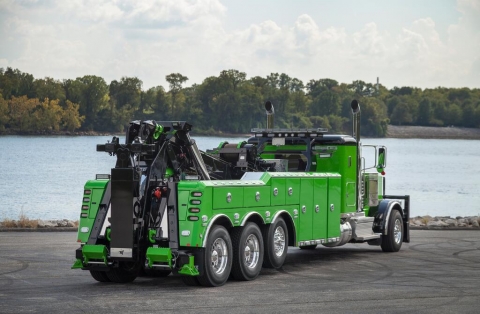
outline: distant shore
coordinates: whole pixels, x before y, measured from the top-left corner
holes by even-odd
[[[480,139],[480,128],[473,128],[449,127],[435,127],[413,126],[401,126],[389,125],[386,138],[411,138],[434,139],[469,139],[476,140]]]
[[[450,126],[451,127],[435,127],[413,126],[401,126],[389,125],[386,138],[404,138],[435,139],[459,139],[480,140],[480,128],[466,128]],[[64,131],[60,132],[48,132],[40,131],[31,133],[21,132],[9,132],[7,130],[0,133],[0,135],[14,135],[37,136],[112,136],[114,135],[121,136],[125,133],[120,133],[85,131],[68,132]],[[219,131],[198,131],[192,130],[192,135],[197,136],[235,137],[250,137],[251,133],[240,134],[242,133],[227,133]]]

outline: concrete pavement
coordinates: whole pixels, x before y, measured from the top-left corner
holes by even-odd
[[[404,243],[401,251],[397,253],[383,253],[380,248],[363,244],[350,244],[337,248],[318,248],[312,252],[290,247],[286,263],[281,270],[264,269],[256,280],[249,282],[229,281],[224,287],[210,288],[185,286],[179,277],[155,278],[140,277],[130,284],[98,283],[91,278],[89,272],[69,269],[74,261],[74,251],[78,246],[74,232],[8,232],[0,233],[0,313],[142,313],[151,312],[174,313],[390,313],[480,313],[480,231],[437,231],[412,230],[410,244]]]

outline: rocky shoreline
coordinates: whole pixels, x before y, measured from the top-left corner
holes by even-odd
[[[480,139],[480,128],[474,128],[452,127],[454,126],[446,127],[436,127],[414,126],[403,126],[389,125],[386,137],[389,138],[411,138],[434,139],[463,139],[476,140]]]
[[[435,217],[427,216],[418,216],[413,218],[410,218],[409,223],[411,229],[430,229],[434,230],[453,229],[469,229],[480,230],[480,216],[476,216],[460,217],[453,218],[449,216],[439,216]]]
[[[415,230],[480,230],[480,216],[458,217],[453,218],[449,216],[440,216],[436,217],[426,216],[417,216],[409,220],[410,229]],[[66,219],[60,220],[34,220],[35,223],[25,224],[20,221],[12,220],[4,221],[0,222],[0,232],[5,231],[74,231],[78,231],[78,221],[74,221]]]

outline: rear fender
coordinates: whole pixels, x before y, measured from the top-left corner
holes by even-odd
[[[214,225],[220,225],[224,226],[227,230],[233,227],[233,223],[232,222],[228,216],[224,214],[218,214],[213,217],[210,221],[206,229],[204,236],[203,235],[202,247],[205,247],[206,241],[208,236],[211,229]]]
[[[376,213],[374,217],[374,221],[372,229],[376,233],[380,233],[383,235],[388,235],[388,225],[390,216],[393,210],[398,210],[404,218],[404,212],[402,208],[401,202],[398,200],[389,200],[385,199],[380,202],[378,207],[378,211]]]
[[[289,246],[295,246],[296,240],[296,230],[295,221],[291,216],[289,212],[285,210],[279,210],[274,216],[271,221],[271,225],[272,224],[280,217],[282,217],[287,226],[289,236],[288,243]]]

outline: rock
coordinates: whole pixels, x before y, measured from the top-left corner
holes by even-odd
[[[473,220],[472,225],[472,227],[477,228],[479,228],[480,226],[479,222],[477,221],[479,220]]]
[[[68,220],[66,219],[61,220],[57,221],[57,227],[68,227]]]
[[[42,220],[38,220],[38,228],[52,228],[57,226],[57,224],[55,222]]]
[[[449,227],[455,227],[459,224],[458,223],[456,219],[447,219],[444,221],[447,225],[448,224]]]
[[[443,229],[449,226],[448,224],[440,220],[436,221],[434,220],[427,222],[427,227],[430,229]]]
[[[469,217],[465,219],[468,219],[468,223],[472,225],[473,225],[476,221],[478,225],[478,216],[473,216],[475,217]]]
[[[75,225],[73,221],[69,220],[68,220],[66,224],[66,227],[75,227]]]
[[[414,225],[417,226],[425,226],[425,224],[421,221],[423,220],[419,220],[415,219],[413,222]]]

